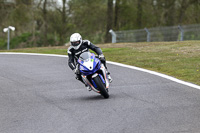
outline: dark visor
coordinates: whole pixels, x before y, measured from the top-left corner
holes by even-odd
[[[77,42],[71,42],[72,46],[78,46],[80,43],[80,41],[75,41]]]

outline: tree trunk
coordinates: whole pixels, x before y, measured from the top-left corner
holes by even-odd
[[[106,31],[105,42],[107,43],[111,41],[111,36],[109,32],[110,29],[112,29],[113,21],[113,0],[108,0],[107,3],[107,24]]]
[[[115,16],[114,21],[114,26],[115,30],[118,30],[119,29],[118,22],[119,8],[119,6],[120,0],[116,0],[115,7],[115,13],[114,18]]]
[[[138,0],[137,3],[137,17],[136,22],[137,20],[136,24],[137,22],[137,28],[140,29],[142,28],[142,11],[143,13],[142,4],[143,0]]]
[[[44,0],[43,7],[43,12],[44,26],[44,38],[43,45],[45,46],[49,45],[47,43],[47,35],[48,31],[46,30],[48,30],[47,21],[47,8],[46,10],[47,4],[47,0]]]
[[[179,12],[179,15],[178,20],[179,24],[182,24],[183,19],[185,15],[185,12],[189,5],[188,0],[182,0],[181,5]]]
[[[62,15],[62,27],[63,27],[61,32],[60,39],[60,45],[63,45],[64,43],[64,36],[66,32],[66,25],[65,27],[66,23],[66,0],[62,0],[63,7],[62,8],[62,13],[61,11]]]
[[[164,9],[165,7],[164,20],[164,25],[167,26],[171,26],[175,25],[176,22],[174,21],[176,21],[175,16],[175,10],[176,12],[175,7],[175,1],[173,0],[165,0],[165,5]],[[174,32],[170,30],[170,31],[167,30],[162,32],[164,39],[164,41],[177,41],[175,40],[174,40],[174,36],[177,36],[178,32],[178,29],[177,32]]]
[[[137,28],[140,29],[142,28],[142,13],[143,15],[142,2],[144,1],[140,0],[137,0],[137,16],[136,20]],[[136,41],[139,42],[141,41],[141,37],[140,34],[136,34]]]

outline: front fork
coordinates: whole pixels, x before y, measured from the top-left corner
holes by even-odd
[[[104,65],[102,63],[101,66],[100,70],[102,71],[104,79],[105,79],[106,89],[110,88],[109,87],[109,82],[107,76],[106,69]],[[100,91],[95,88],[92,84],[87,78],[86,76],[82,75],[81,76],[84,82],[90,86],[93,90],[94,91],[98,93],[100,93]],[[93,78],[99,75],[96,73],[95,72],[92,76],[92,78]]]
[[[90,82],[87,78],[86,76],[82,75],[81,75],[83,80],[85,83],[85,84],[89,85],[92,89],[94,91],[98,93],[100,93],[100,91],[95,88]]]
[[[106,85],[106,89],[110,88],[109,87],[110,82],[109,81],[107,77],[107,74],[105,66],[102,64],[101,63],[101,68],[100,69],[103,73],[103,74],[105,81]]]

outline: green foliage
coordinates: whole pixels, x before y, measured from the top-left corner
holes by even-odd
[[[194,33],[196,32],[186,32],[184,35],[184,40],[200,40],[200,34],[199,36],[198,32]]]
[[[103,39],[101,39],[103,36],[105,31],[106,21],[106,0],[98,1],[100,0],[86,0],[82,1],[78,0],[73,0],[75,1],[70,1],[69,5],[73,11],[73,16],[70,18],[74,21],[71,22],[75,25],[72,32],[78,32],[82,34],[83,38],[90,39],[92,42],[99,43],[103,41]]]
[[[40,0],[32,0],[33,4],[30,0],[17,0],[17,3],[8,5],[3,2],[0,5],[0,30],[10,25],[16,27],[15,33],[11,35],[15,37],[14,43],[12,44],[12,48],[26,47],[43,46],[48,46],[63,45],[68,42],[71,34],[75,32],[79,32],[83,37],[83,39],[88,39],[94,43],[103,43],[105,40],[105,36],[107,36],[107,25],[108,21],[113,22],[112,24],[109,24],[109,29],[111,26],[114,31],[119,30],[130,30],[148,28],[162,26],[168,26],[186,24],[191,24],[200,23],[200,2],[197,0],[113,0],[113,12],[108,14],[112,14],[109,21],[107,20],[108,10],[107,4],[108,0],[63,0],[60,2],[66,2],[66,6],[59,6],[53,3],[58,0],[46,1],[52,3],[50,4],[47,3],[47,7],[45,9],[43,0],[40,4]],[[0,32],[0,39],[7,40],[3,32]],[[0,48],[4,47],[6,46],[1,40]],[[199,40],[199,35],[192,35],[192,38],[198,38]],[[25,37],[27,40],[22,39],[25,34],[30,34]],[[187,40],[187,34],[186,37]]]
[[[30,47],[43,46],[43,40],[41,36],[42,36],[41,33],[37,32],[35,35],[35,39],[33,39],[33,35],[30,33],[24,33],[19,36],[12,38],[10,44],[10,48],[12,49],[17,48]],[[49,34],[47,38],[47,41],[49,45],[54,46],[56,45],[58,40],[56,40],[54,35],[50,34]],[[0,48],[5,48],[6,45],[4,40],[1,41],[0,39]]]
[[[121,1],[121,3],[119,5],[118,20],[117,24],[118,26],[116,27],[120,28],[117,30],[124,30],[137,29],[136,20],[136,6],[132,6],[135,5],[136,5],[136,1],[134,0],[135,1],[130,1],[124,0],[126,1]]]
[[[6,45],[6,41],[5,40],[0,38],[0,49],[5,49],[7,44]]]
[[[31,37],[32,36],[31,33],[24,33],[19,36],[15,37],[12,39],[11,38],[10,47],[11,49],[16,48],[20,48],[29,46],[26,44],[30,43]]]

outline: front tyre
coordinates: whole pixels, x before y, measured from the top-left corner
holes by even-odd
[[[97,76],[93,79],[96,85],[98,90],[99,90],[101,95],[105,98],[109,98],[109,95],[105,87],[105,86],[99,76]]]

